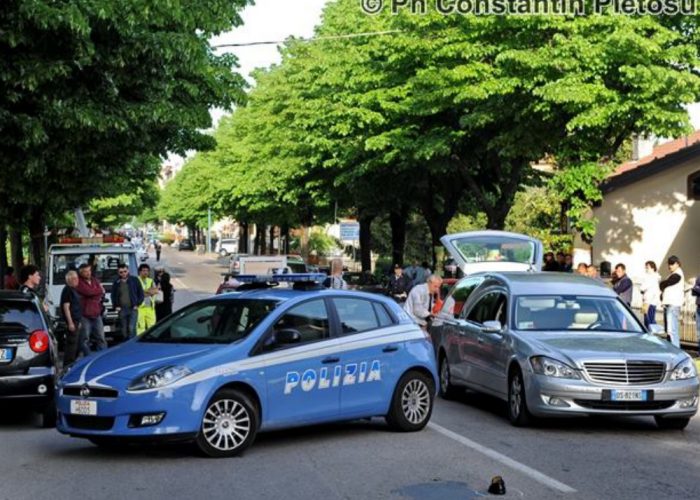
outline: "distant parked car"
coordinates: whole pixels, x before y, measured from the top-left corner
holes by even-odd
[[[56,420],[56,412],[54,396],[54,387],[58,380],[57,365],[57,344],[47,319],[38,300],[34,295],[15,291],[0,291],[0,407],[8,408],[27,407],[34,409],[42,415],[42,427],[54,427]]]
[[[195,248],[191,240],[186,239],[181,241],[180,241],[178,245],[178,251],[194,251]]]

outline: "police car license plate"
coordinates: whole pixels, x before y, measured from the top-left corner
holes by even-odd
[[[12,361],[13,357],[13,349],[9,348],[0,348],[0,363],[4,362],[6,363]]]
[[[648,391],[644,390],[611,390],[611,401],[648,401]]]
[[[70,407],[71,414],[76,415],[84,415],[93,416],[97,415],[97,401],[77,400],[71,400]]]

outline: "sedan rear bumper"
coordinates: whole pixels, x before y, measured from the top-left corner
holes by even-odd
[[[584,380],[559,379],[531,373],[526,382],[526,390],[528,409],[534,416],[558,416],[613,415],[661,415],[682,418],[691,417],[697,413],[700,383],[697,378],[678,381],[672,381],[646,386],[611,386],[594,385]],[[613,401],[610,396],[611,390],[635,390],[646,391],[647,399],[643,401]]]

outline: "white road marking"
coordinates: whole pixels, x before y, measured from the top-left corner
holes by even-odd
[[[501,463],[519,472],[544,485],[564,493],[575,493],[577,490],[538,471],[506,456],[494,450],[469,439],[446,428],[432,422],[429,422],[428,427],[441,434],[463,445],[487,456],[492,459]]]
[[[182,289],[189,289],[189,288],[180,278],[174,277],[176,278],[172,278],[173,283],[174,282],[177,282],[179,288]]]

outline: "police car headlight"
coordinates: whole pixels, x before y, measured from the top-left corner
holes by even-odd
[[[671,380],[684,380],[692,378],[698,375],[696,369],[694,362],[690,357],[676,366],[671,375]]]
[[[176,382],[193,373],[190,369],[184,366],[168,366],[153,371],[133,381],[127,390],[134,391],[145,390],[164,387]]]

